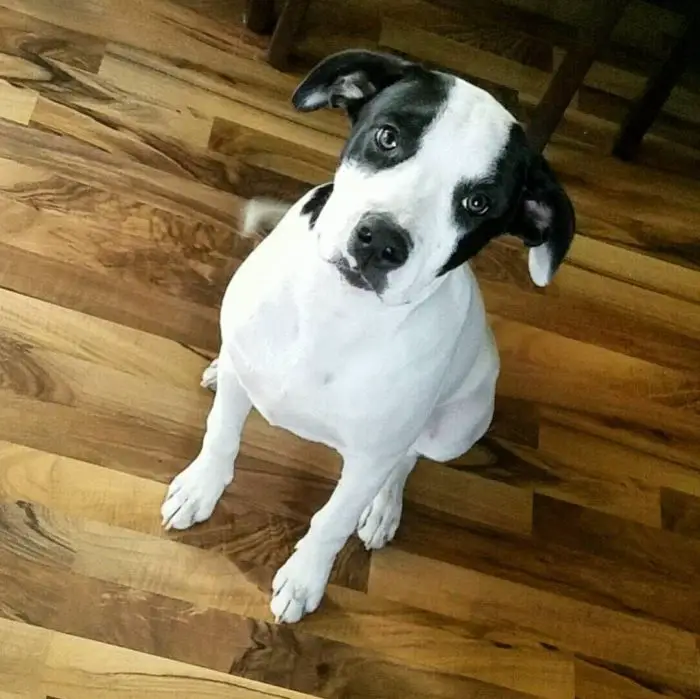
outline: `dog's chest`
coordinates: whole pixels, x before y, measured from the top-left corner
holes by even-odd
[[[382,308],[362,300],[357,304],[331,266],[318,260],[312,248],[303,257],[282,244],[277,249],[269,239],[239,269],[227,291],[222,310],[222,329],[224,348],[231,356],[239,379],[257,410],[271,423],[291,431],[304,438],[339,448],[360,443],[371,447],[388,442],[410,442],[425,421],[449,361],[448,343],[432,328],[420,322],[410,322],[398,311],[382,315]]]
[[[391,407],[391,398],[387,398],[393,372],[383,366],[382,341],[375,337],[368,341],[353,333],[348,333],[341,319],[307,318],[293,302],[289,293],[275,295],[260,306],[255,317],[237,327],[229,345],[240,380],[258,411],[272,424],[285,428],[305,438],[340,448],[353,439],[350,435]]]

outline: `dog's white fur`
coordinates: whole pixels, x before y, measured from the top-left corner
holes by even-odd
[[[280,203],[256,202],[247,209],[246,226],[278,224],[239,268],[225,292],[221,313],[222,346],[218,359],[203,375],[203,385],[217,389],[199,456],[172,482],[161,511],[166,526],[182,529],[207,519],[232,478],[244,422],[253,406],[271,423],[337,450],[343,458],[343,473],[328,503],[313,516],[309,530],[274,579],[271,608],[278,621],[295,622],[319,606],[337,554],[355,530],[368,548],[380,548],[393,538],[400,520],[404,485],[419,456],[443,462],[465,453],[485,433],[492,419],[499,360],[475,277],[467,264],[441,276],[437,273],[454,248],[459,234],[452,219],[450,198],[458,179],[489,176],[514,119],[486,93],[458,80],[445,106],[423,138],[419,155],[387,171],[371,172],[358,163],[343,163],[336,174],[335,187],[312,230],[303,209],[313,191],[289,208]],[[349,285],[329,261],[348,254],[348,238],[363,213],[379,206],[414,234],[415,248],[406,264],[389,275],[389,284],[381,295]],[[538,280],[548,282],[547,251],[539,251],[542,256],[531,263]],[[454,157],[455,142],[470,158]]]
[[[222,349],[216,365],[205,373],[203,384],[217,388],[200,455],[172,483],[161,513],[167,526],[182,529],[207,519],[232,478],[244,423],[253,404],[269,422],[336,449],[344,458],[343,474],[329,502],[313,517],[310,529],[275,578],[272,610],[278,620],[294,623],[319,605],[336,555],[355,529],[368,548],[379,548],[393,538],[400,519],[403,486],[419,455],[443,462],[465,452],[486,432],[492,417],[499,359],[476,282],[468,265],[450,274],[420,303],[388,306],[372,293],[350,287],[318,253],[316,241],[299,215],[306,197],[293,206],[275,229],[237,271],[226,291],[221,310]]]

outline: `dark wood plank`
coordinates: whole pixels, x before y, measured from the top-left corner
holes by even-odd
[[[661,488],[661,509],[663,525],[667,530],[696,539],[700,538],[700,497],[668,488]]]
[[[633,569],[642,569],[652,573],[661,570],[668,581],[691,585],[700,560],[700,543],[677,533],[650,527],[545,496],[535,495],[533,531],[535,537],[568,548],[589,553],[599,558],[604,558]]]
[[[403,551],[494,576],[500,579],[524,584],[531,588],[550,592],[612,610],[638,615],[696,633],[700,628],[700,615],[693,610],[700,609],[699,592],[692,582],[672,581],[663,570],[630,565],[626,562],[602,557],[584,547],[572,548],[543,536],[533,540],[487,529],[463,520],[447,519],[441,514],[408,506],[394,546]],[[468,506],[464,517],[468,520]]]

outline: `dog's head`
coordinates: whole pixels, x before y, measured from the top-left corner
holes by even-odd
[[[292,101],[298,110],[309,111],[325,107],[343,107],[353,125],[332,184],[318,194],[312,217],[318,233],[321,257],[336,264],[349,283],[378,293],[385,302],[396,305],[417,299],[445,274],[472,257],[493,238],[506,232],[518,236],[529,248],[529,269],[532,280],[541,287],[549,283],[567,252],[574,234],[575,220],[572,204],[543,157],[529,149],[524,132],[513,116],[489,93],[455,76],[431,70],[390,55],[352,49],[333,55],[318,64],[297,88]]]

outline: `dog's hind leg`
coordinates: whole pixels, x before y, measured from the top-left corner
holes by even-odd
[[[203,372],[200,383],[201,387],[208,389],[215,392],[217,387],[218,369],[219,359],[217,356]]]
[[[415,466],[418,456],[406,458],[395,470],[368,507],[366,507],[360,519],[357,529],[358,536],[363,542],[367,550],[374,550],[382,548],[393,539],[399,526],[402,512],[404,488],[408,477]]]

